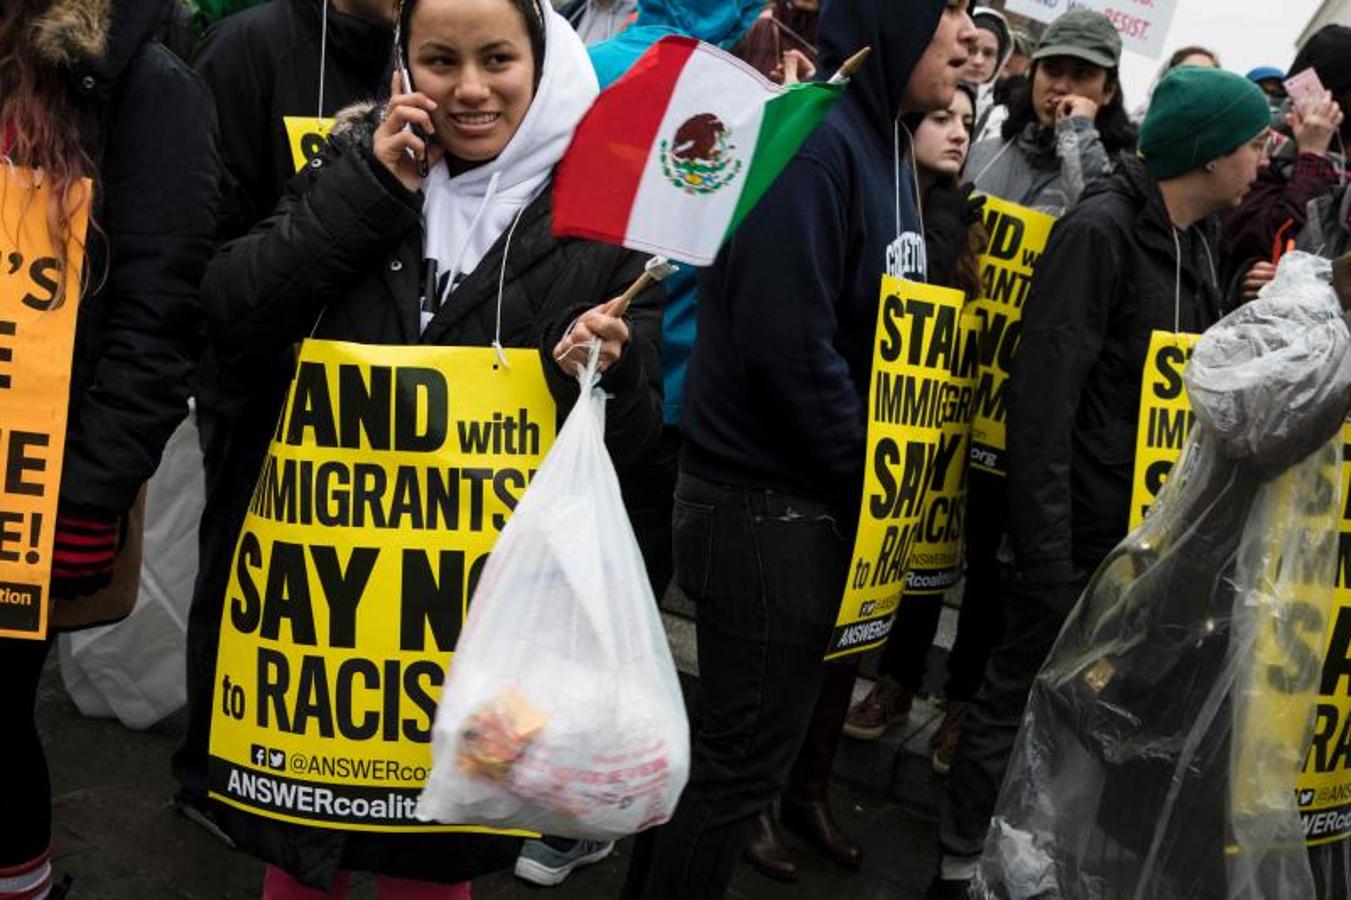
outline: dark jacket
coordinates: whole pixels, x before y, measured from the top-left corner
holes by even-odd
[[[833,503],[850,521],[857,513],[865,456],[867,399],[881,278],[886,273],[924,280],[924,246],[909,175],[897,170],[893,126],[909,76],[931,39],[944,4],[938,0],[913,3],[907,15],[895,15],[893,0],[860,0],[826,7],[821,18],[821,72],[833,72],[860,47],[871,45],[874,51],[844,94],[699,280],[698,338],[688,371],[682,425],[687,439],[681,468],[709,481],[757,489],[781,490]],[[899,177],[904,204],[898,224],[894,187]]]
[[[1299,152],[1292,140],[1285,144],[1262,172],[1238,208],[1222,217],[1221,249],[1223,258],[1221,274],[1226,290],[1226,309],[1232,309],[1242,302],[1242,280],[1255,262],[1273,260],[1275,251],[1284,252],[1286,241],[1294,240],[1306,223],[1308,206],[1314,201],[1329,194],[1337,187],[1338,179],[1336,165],[1331,157]]]
[[[81,300],[77,321],[61,498],[64,508],[109,521],[123,514],[157,467],[164,444],[186,414],[194,358],[201,341],[198,284],[210,253],[218,204],[216,122],[209,93],[187,67],[150,36],[165,22],[165,5],[157,0],[92,6],[76,0],[56,0],[33,26],[47,33],[40,52],[67,76],[85,151],[94,163],[95,197],[85,265],[90,290]]]
[[[1296,249],[1315,254],[1330,259],[1335,259],[1351,249],[1351,188],[1344,187],[1326,194],[1309,204],[1304,227],[1298,234]]]
[[[408,192],[370,153],[369,140],[378,118],[369,112],[353,131],[337,135],[315,165],[292,182],[274,214],[245,236],[221,248],[210,266],[202,291],[224,374],[288,354],[292,345],[307,336],[364,343],[489,346],[493,338],[505,234],[462,282],[420,336],[418,332],[422,242],[421,195]],[[545,192],[521,217],[507,255],[502,303],[502,345],[538,349],[545,355],[544,371],[563,418],[578,394],[577,383],[552,364],[551,351],[575,316],[621,292],[642,273],[645,257],[619,248],[551,237],[549,192]],[[464,835],[385,835],[317,830],[226,812],[226,827],[241,845],[310,884],[326,887],[339,867],[366,869],[401,877],[454,883],[510,865],[519,842],[508,838]],[[661,425],[660,313],[663,290],[656,285],[640,294],[630,309],[631,343],[601,382],[613,397],[607,409],[607,444],[618,465],[641,457],[656,441]],[[282,397],[276,396],[254,411],[247,434],[231,436],[250,484],[262,460]]]
[[[222,131],[221,150],[228,178],[220,235],[222,239],[237,237],[272,212],[296,168],[285,122],[286,117],[330,117],[355,103],[387,96],[393,36],[389,26],[341,13],[330,6],[321,98],[322,0],[274,0],[223,19],[211,27],[199,52],[195,66],[215,95],[220,120],[229,125]]]
[[[1175,231],[1157,186],[1134,157],[1123,153],[1112,176],[1091,186],[1077,205],[1053,229],[1024,307],[1022,339],[1010,373],[1008,423],[1010,532],[1020,577],[1031,583],[1067,584],[1077,571],[1090,570],[1127,534],[1142,374],[1152,331],[1177,330],[1199,334],[1221,317],[1221,297],[1213,257],[1214,223],[1208,219],[1183,232]],[[1180,248],[1180,291],[1176,291]]]

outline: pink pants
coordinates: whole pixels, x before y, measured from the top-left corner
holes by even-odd
[[[350,880],[350,873],[346,871],[340,872],[330,892],[325,892],[304,886],[283,870],[270,865],[266,869],[262,896],[263,900],[342,900],[346,897]],[[384,876],[376,876],[379,900],[471,900],[470,883],[450,885],[408,880]]]

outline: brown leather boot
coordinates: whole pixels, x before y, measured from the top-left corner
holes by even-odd
[[[753,836],[743,851],[743,858],[763,875],[776,880],[786,882],[795,882],[797,878],[796,865],[785,843],[772,809],[763,810],[756,818]]]
[[[863,850],[854,840],[844,833],[834,819],[827,801],[793,799],[786,796],[781,801],[781,819],[784,827],[801,838],[836,864],[847,867],[857,867],[862,863]]]

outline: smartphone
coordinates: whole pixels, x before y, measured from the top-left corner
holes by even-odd
[[[396,23],[395,36],[395,62],[402,82],[403,88],[406,93],[416,92],[403,52],[400,29]],[[435,139],[428,135],[424,129],[417,125],[410,123],[406,127],[428,147]],[[419,162],[419,175],[424,178],[429,175],[429,167],[425,155]]]
[[[1322,102],[1326,95],[1326,90],[1315,69],[1311,66],[1283,82],[1287,95],[1295,105],[1308,105]]]

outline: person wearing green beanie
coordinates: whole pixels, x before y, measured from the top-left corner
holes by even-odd
[[[1225,70],[1184,65],[1169,72],[1158,84],[1148,113],[1140,129],[1139,154],[1148,172],[1156,179],[1171,179],[1201,167],[1224,156],[1270,126],[1270,112],[1263,91],[1250,81]]]
[[[1088,185],[1078,203],[1056,224],[1036,268],[1023,311],[1021,338],[1007,387],[1007,503],[1014,567],[1003,591],[1004,637],[989,659],[981,688],[965,712],[962,735],[950,769],[940,828],[941,868],[930,897],[963,898],[978,896],[971,886],[1031,685],[1090,575],[1127,533],[1143,370],[1153,331],[1202,333],[1225,312],[1218,272],[1217,213],[1235,208],[1256,178],[1268,133],[1269,117],[1260,91],[1235,74],[1185,67],[1162,79],[1142,131],[1139,153],[1121,153],[1111,174]]]

